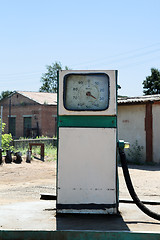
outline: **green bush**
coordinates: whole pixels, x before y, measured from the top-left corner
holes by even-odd
[[[13,141],[12,135],[10,134],[2,134],[2,148],[4,151],[9,150],[13,150],[13,146],[11,146],[11,142]]]
[[[140,164],[143,156],[142,152],[143,148],[143,146],[140,146],[138,142],[138,140],[136,140],[131,146],[131,148],[129,150],[128,155],[130,159],[131,162],[138,164]]]
[[[2,148],[4,151],[9,150],[13,150],[13,146],[11,144],[13,140],[12,135],[11,134],[2,134],[2,144]],[[2,133],[4,132],[4,129],[6,124],[4,123],[2,123]],[[1,125],[1,121],[0,119],[0,123]]]

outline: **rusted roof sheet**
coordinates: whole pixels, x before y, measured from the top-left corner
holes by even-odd
[[[40,104],[49,105],[57,105],[57,93],[49,93],[39,92],[21,91],[15,91],[18,93]],[[123,104],[142,104],[148,102],[155,102],[160,101],[160,94],[156,94],[154,95],[148,95],[136,97],[118,97],[118,105]]]
[[[160,94],[156,94],[158,95],[148,95],[137,97],[118,97],[118,104],[134,104],[138,103],[137,104],[149,102],[153,102],[160,101]]]
[[[18,93],[40,104],[45,105],[57,105],[57,93],[52,93],[38,92],[22,91],[16,91],[16,93]]]

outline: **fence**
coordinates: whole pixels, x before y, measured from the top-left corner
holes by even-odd
[[[36,139],[27,139],[13,140],[13,144],[12,142],[13,145],[16,149],[21,148],[29,148],[29,143],[44,143],[46,145],[50,145],[57,146],[57,139],[49,138],[40,138]]]

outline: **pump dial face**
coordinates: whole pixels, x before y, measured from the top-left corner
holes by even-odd
[[[77,111],[98,111],[107,109],[109,104],[109,78],[107,74],[101,73],[92,73],[88,74],[67,74],[64,78],[64,107],[68,110]]]

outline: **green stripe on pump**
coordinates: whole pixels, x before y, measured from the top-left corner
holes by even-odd
[[[116,128],[117,126],[117,117],[115,116],[79,116],[75,115],[77,116],[59,116],[58,121],[58,127],[87,127],[104,128]]]

